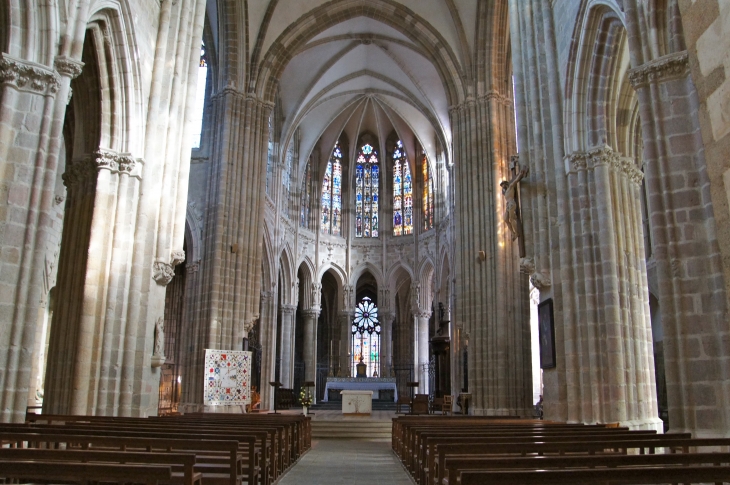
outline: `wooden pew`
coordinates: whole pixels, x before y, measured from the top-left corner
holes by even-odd
[[[532,457],[500,457],[496,456],[486,457],[446,457],[445,467],[447,475],[439,485],[455,485],[459,483],[460,473],[469,470],[477,470],[486,471],[490,470],[519,469],[529,470],[546,469],[581,468],[607,467],[611,468],[626,467],[709,465],[718,466],[722,464],[730,464],[730,453],[678,453],[672,454],[637,455],[542,456]]]
[[[248,461],[244,467],[244,457],[239,451],[239,442],[234,440],[171,439],[143,437],[103,436],[76,434],[42,433],[33,430],[12,432],[0,431],[0,443],[11,448],[80,449],[91,449],[129,451],[145,451],[149,452],[162,451],[174,451],[193,452],[196,456],[196,468],[202,471],[204,484],[227,485],[256,484],[259,477],[254,461]]]
[[[42,480],[55,482],[60,481],[85,484],[92,481],[114,482],[121,483],[144,483],[148,485],[160,485],[171,480],[172,473],[170,467],[162,466],[139,465],[125,464],[74,463],[34,461],[32,466],[18,466],[17,461],[10,461],[0,460],[0,476],[8,479],[21,480]]]
[[[483,485],[489,483],[504,485],[558,485],[615,484],[624,483],[628,484],[701,483],[730,483],[730,466],[687,466],[685,467],[668,467],[585,469],[500,471],[482,471],[468,470],[461,473],[461,485]]]
[[[239,444],[238,452],[242,455],[241,464],[245,468],[244,475],[258,477],[262,461],[262,450],[256,445],[266,436],[266,432],[258,432],[259,436],[252,432],[242,433],[221,431],[209,433],[168,429],[155,429],[149,426],[131,427],[124,427],[123,420],[115,423],[104,425],[104,423],[84,424],[79,423],[62,425],[26,425],[0,424],[0,431],[17,432],[23,430],[48,434],[71,434],[89,436],[171,439],[194,440],[236,440]],[[221,466],[215,466],[214,460],[211,458],[198,465],[199,468],[215,469],[215,473],[222,473]]]
[[[658,435],[654,432],[648,431],[634,431],[608,430],[604,429],[599,431],[577,433],[572,431],[535,434],[525,434],[516,432],[507,434],[462,434],[458,436],[451,434],[445,435],[425,436],[414,466],[415,470],[420,474],[419,483],[425,483],[428,477],[433,477],[435,472],[437,450],[438,446],[453,444],[476,444],[474,445],[505,443],[533,443],[542,442],[549,443],[572,442],[576,441],[606,444],[607,448],[613,441],[645,441],[655,439],[663,439],[663,435]],[[677,437],[692,438],[688,433]]]
[[[432,476],[438,477],[435,483],[441,484],[446,477],[445,470],[445,461],[447,456],[451,458],[465,458],[471,456],[483,458],[487,458],[491,455],[511,455],[515,457],[558,455],[595,455],[608,453],[615,454],[627,454],[631,452],[637,454],[655,454],[663,449],[669,449],[673,452],[690,453],[691,449],[699,447],[725,447],[730,446],[730,439],[716,438],[690,438],[682,437],[676,438],[671,435],[657,435],[657,439],[635,440],[618,440],[607,442],[583,441],[561,442],[522,443],[462,444],[450,444],[437,446],[436,469]]]
[[[170,481],[162,480],[162,483],[166,483],[178,485],[190,485],[201,484],[202,474],[194,470],[196,459],[195,455],[190,453],[163,453],[129,452],[85,450],[67,450],[16,448],[0,448],[0,461],[8,462],[12,461],[16,463],[27,462],[28,466],[32,466],[37,462],[89,463],[98,462],[125,464],[163,465],[172,467],[172,475]],[[181,472],[175,470],[179,468]]]
[[[159,431],[170,430],[174,433],[196,432],[208,434],[220,434],[221,438],[228,439],[239,430],[243,432],[248,430],[260,436],[260,445],[263,451],[261,467],[268,472],[271,481],[279,474],[275,473],[280,465],[280,449],[284,444],[287,427],[286,423],[275,423],[263,422],[259,424],[248,422],[224,423],[189,421],[183,423],[167,418],[134,418],[81,416],[48,416],[44,417],[32,417],[32,425],[38,425],[51,423],[67,425],[73,428],[86,425],[96,426],[105,425],[124,429],[128,428]],[[268,433],[268,438],[260,435],[260,433]]]

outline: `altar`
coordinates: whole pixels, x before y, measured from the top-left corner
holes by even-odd
[[[328,401],[330,390],[336,391],[351,390],[373,391],[373,399],[380,399],[380,391],[392,391],[394,400],[397,401],[398,397],[395,378],[364,378],[342,377],[328,377],[325,386],[323,401]]]

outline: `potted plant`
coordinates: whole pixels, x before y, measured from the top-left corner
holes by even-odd
[[[308,407],[312,405],[313,399],[312,395],[308,389],[302,388],[300,392],[299,399],[300,403],[303,408],[303,413],[306,417],[308,411]]]

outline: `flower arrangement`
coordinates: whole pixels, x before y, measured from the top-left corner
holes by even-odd
[[[313,401],[313,397],[309,391],[304,388],[302,388],[300,392],[299,398],[300,404],[304,407],[310,407]]]

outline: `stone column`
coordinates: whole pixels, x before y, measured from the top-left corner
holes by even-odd
[[[296,306],[294,305],[281,305],[279,309],[281,316],[281,349],[280,356],[281,360],[280,367],[280,381],[283,388],[290,388],[293,384],[293,377],[294,355]]]
[[[727,318],[727,298],[703,147],[697,114],[699,107],[697,94],[689,74],[686,51],[680,51],[638,65],[630,71],[630,79],[638,94],[643,136],[647,199],[653,240],[653,254],[656,264],[664,337],[664,349],[670,428],[672,432],[690,432],[699,436],[724,436],[730,433],[730,412],[726,403],[730,401],[730,372]],[[636,14],[633,4],[627,12],[627,19]]]
[[[380,370],[379,370],[381,377],[390,377],[390,373],[392,368],[392,357],[393,353],[392,342],[392,329],[395,316],[394,312],[386,312],[381,312],[381,325],[382,329],[381,334],[381,357]]]
[[[564,343],[564,362],[557,367],[566,373],[568,383],[566,405],[570,419],[582,422],[620,422],[636,429],[663,429],[658,417],[643,239],[642,234],[639,190],[642,176],[634,161],[620,156],[607,145],[568,155],[570,200],[582,201],[579,217],[580,229],[572,232],[572,246],[580,249],[581,258],[573,262],[574,274],[582,274],[573,294],[568,296],[575,311],[575,317],[565,322],[565,331],[575,341]]]
[[[309,381],[316,382],[317,338],[317,330],[318,318],[320,311],[317,309],[310,309],[303,312],[304,322],[304,331],[303,354],[305,369],[305,381]]]
[[[504,203],[499,184],[502,179],[510,179],[508,169],[509,157],[514,149],[512,99],[498,92],[490,91],[475,98],[468,98],[450,110],[453,137],[455,212],[455,253],[454,270],[456,303],[454,319],[469,335],[469,388],[473,398],[470,408],[475,415],[528,415],[532,408],[528,290],[526,278],[519,273],[519,246],[511,240],[509,231],[501,221]],[[484,251],[485,259],[479,259],[480,251]]]
[[[418,393],[428,394],[430,386],[428,370],[424,368],[429,362],[429,319],[432,312],[415,309],[413,313],[414,319],[414,373],[419,382]]]
[[[339,312],[339,319],[341,331],[341,343],[339,351],[340,353],[340,372],[343,377],[352,377],[352,370],[350,366],[352,338],[352,330],[351,330],[354,312],[350,310],[344,310]]]
[[[276,357],[278,343],[276,340],[277,330],[276,307],[273,296],[273,292],[262,291],[261,296],[260,332],[261,338],[262,355],[261,368],[261,389],[259,389],[261,397],[261,409],[273,409],[273,389],[268,383],[275,381]]]
[[[53,207],[61,143],[61,134],[71,79],[81,72],[81,62],[65,58],[56,69],[13,57],[4,52],[0,60],[0,73],[2,77],[2,105],[0,109],[0,237],[2,248],[0,255],[0,273],[2,277],[0,308],[3,330],[0,334],[0,389],[0,422],[23,421],[31,379],[30,371],[40,304],[47,297],[43,293],[43,279],[50,259],[59,239],[58,230],[53,228],[56,218]]]

